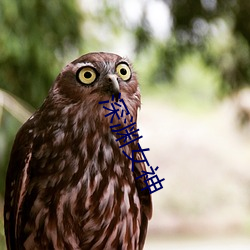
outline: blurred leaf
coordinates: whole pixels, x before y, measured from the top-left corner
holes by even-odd
[[[3,196],[5,183],[4,178],[5,180],[6,171],[8,164],[11,147],[16,133],[18,129],[31,115],[32,109],[28,105],[21,101],[17,98],[0,89],[0,147],[0,176],[1,180],[0,185],[0,196]]]
[[[23,123],[31,116],[31,112],[32,112],[30,107],[28,108],[28,107],[27,103],[25,108],[24,105],[26,105],[21,103],[23,102],[17,100],[17,97],[15,97],[5,91],[0,89],[0,106],[1,110],[4,109],[10,113],[13,117],[21,123]],[[0,114],[0,125],[1,123],[1,118],[2,120],[1,112]],[[29,109],[31,110],[29,111],[28,109]]]

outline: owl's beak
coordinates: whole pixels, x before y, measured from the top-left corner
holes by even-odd
[[[111,85],[112,93],[114,96],[117,102],[118,100],[120,91],[120,87],[119,85],[117,76],[114,74],[109,74],[107,75],[108,81]]]

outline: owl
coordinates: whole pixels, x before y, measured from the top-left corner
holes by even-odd
[[[117,100],[122,97],[131,115],[136,122],[137,112],[141,105],[139,88],[136,76],[129,61],[115,54],[101,52],[86,54],[68,64],[57,77],[41,107],[37,110],[21,128],[16,136],[10,158],[6,180],[6,184],[4,214],[7,249],[88,249],[130,249],[143,249],[149,220],[152,214],[152,205],[149,191],[146,187],[146,181],[144,177],[136,179],[146,169],[143,162],[136,162],[132,170],[132,161],[125,156],[122,151],[130,156],[137,147],[136,141],[119,149],[121,141],[117,139],[118,135],[112,132],[106,110],[98,103],[109,100],[113,97]],[[114,123],[120,123],[120,127],[125,127],[124,121],[114,117]],[[142,159],[142,155],[138,151],[134,156],[138,160]],[[111,107],[109,102],[107,107]]]

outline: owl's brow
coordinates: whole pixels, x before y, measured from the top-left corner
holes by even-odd
[[[78,70],[79,68],[87,66],[93,67],[95,66],[91,63],[89,62],[80,62],[75,65],[75,67],[77,67]]]
[[[90,67],[94,67],[94,65],[92,63],[88,62],[80,62],[76,64],[74,64],[73,63],[72,68],[75,73],[79,68],[89,66]]]

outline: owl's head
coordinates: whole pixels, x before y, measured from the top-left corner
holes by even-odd
[[[66,66],[58,76],[52,90],[52,94],[60,95],[60,97],[71,102],[78,103],[86,102],[88,105],[94,100],[98,102],[110,99],[114,95],[117,99],[120,92],[123,99],[128,102],[136,102],[140,107],[140,94],[137,79],[130,62],[126,59],[118,55],[111,53],[97,52],[99,53],[91,53],[83,55]]]

